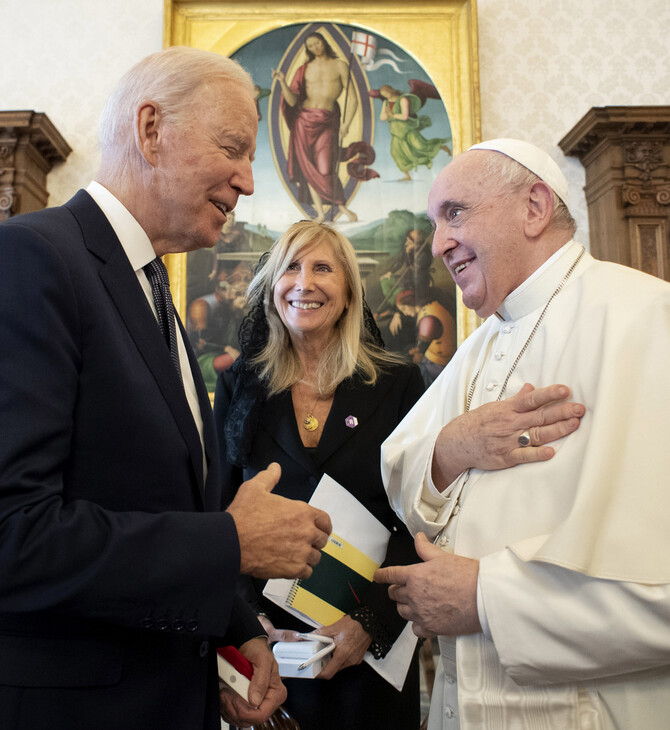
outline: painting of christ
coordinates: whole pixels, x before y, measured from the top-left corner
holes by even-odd
[[[233,332],[244,313],[242,292],[260,255],[296,220],[311,219],[337,227],[349,238],[356,249],[368,302],[388,347],[420,365],[426,384],[434,380],[456,349],[456,298],[453,284],[444,267],[431,258],[432,229],[425,213],[429,188],[440,169],[450,161],[453,145],[449,114],[431,78],[414,58],[392,41],[355,26],[316,21],[274,29],[243,45],[231,55],[249,71],[255,83],[259,127],[254,167],[255,195],[238,200],[234,230],[222,232],[221,244],[213,250],[189,254],[186,321],[210,388],[221,370],[233,364],[238,351]]]

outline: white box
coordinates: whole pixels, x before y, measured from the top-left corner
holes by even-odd
[[[273,652],[278,663],[280,676],[286,678],[303,678],[310,679],[316,677],[331,658],[330,653],[321,657],[301,670],[297,668],[319,651],[326,647],[327,643],[316,641],[298,641],[296,642],[277,642],[273,647]]]

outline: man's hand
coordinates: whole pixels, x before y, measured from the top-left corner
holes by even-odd
[[[253,665],[254,671],[249,688],[249,703],[232,689],[225,688],[220,691],[220,711],[222,716],[228,723],[238,726],[246,727],[251,725],[265,722],[286,698],[287,694],[286,689],[279,676],[277,664],[272,653],[268,647],[266,638],[253,638],[238,649]]]
[[[376,583],[391,583],[388,590],[390,598],[396,601],[399,614],[405,619],[413,622],[413,631],[418,637],[427,638],[434,635],[453,636],[482,632],[477,610],[477,586],[479,561],[443,552],[439,547],[430,543],[423,533],[418,533],[415,538],[416,553],[425,562],[407,566],[394,566],[378,569],[373,576]]]
[[[332,625],[319,628],[314,633],[331,637],[335,640],[335,647],[330,660],[318,675],[319,679],[329,679],[342,669],[360,664],[363,660],[366,652],[372,640],[370,635],[366,632],[359,622],[346,615]]]
[[[505,469],[519,464],[550,460],[554,455],[554,448],[543,445],[568,435],[578,428],[586,408],[580,403],[564,402],[570,395],[570,389],[563,385],[554,385],[536,390],[531,384],[525,384],[517,394],[500,402],[487,403],[454,419],[443,427],[436,441],[432,466],[432,478],[437,488],[442,492],[461,473],[471,467],[489,470]],[[518,437],[528,429],[531,439],[531,446],[519,447]]]
[[[240,572],[259,578],[306,578],[311,575],[313,566],[320,561],[320,550],[326,543],[332,527],[328,514],[301,501],[287,499],[271,493],[282,473],[278,464],[274,463],[241,486],[227,510],[233,517],[237,531],[241,554]]]

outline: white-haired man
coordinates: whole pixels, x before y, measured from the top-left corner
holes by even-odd
[[[264,721],[287,696],[259,622],[234,593],[240,572],[262,577],[309,576],[331,529],[328,516],[308,505],[269,494],[280,475],[276,464],[246,484],[226,512],[222,510],[220,472],[210,402],[192,351],[172,305],[162,254],[214,246],[239,195],[251,195],[257,118],[252,80],[236,62],[213,53],[187,48],[170,48],[147,57],[127,72],[109,101],[101,124],[102,165],[94,183],[63,206],[9,219],[0,226],[0,502],[0,720],[1,728],[220,730],[220,715],[245,726]],[[247,702],[230,690],[219,693],[216,647],[234,643],[255,667]]]
[[[487,320],[459,349],[449,365],[383,446],[383,470],[390,501],[414,534],[422,564],[381,569],[375,579],[392,584],[388,591],[419,636],[438,635],[444,672],[435,683],[429,727],[492,730],[514,728],[666,729],[670,712],[670,561],[667,421],[670,410],[670,284],[622,266],[596,261],[573,239],[575,225],[569,213],[567,183],[555,162],[540,149],[519,140],[501,139],[476,145],[446,166],[431,188],[428,213],[435,226],[433,254],[441,257],[462,292],[465,304]],[[515,392],[527,383],[569,383],[574,398],[587,408],[579,429],[556,443],[554,458],[500,470],[495,462],[468,469],[473,457],[451,449],[451,422],[456,416]],[[535,446],[534,428],[519,433],[519,448]]]

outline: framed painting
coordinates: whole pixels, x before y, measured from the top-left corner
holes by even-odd
[[[428,385],[448,362],[458,345],[478,324],[475,315],[464,307],[445,266],[431,256],[432,230],[426,214],[428,192],[436,175],[455,155],[480,139],[476,9],[474,0],[302,1],[165,0],[164,45],[189,45],[238,59],[254,79],[259,126],[254,167],[255,191],[252,197],[240,199],[215,248],[167,257],[175,302],[194,346],[210,391],[219,372],[232,364],[238,354],[237,330],[245,312],[245,291],[259,257],[296,220],[315,219],[340,229],[356,249],[367,298],[387,347],[418,363]],[[326,159],[318,150],[336,150]]]

